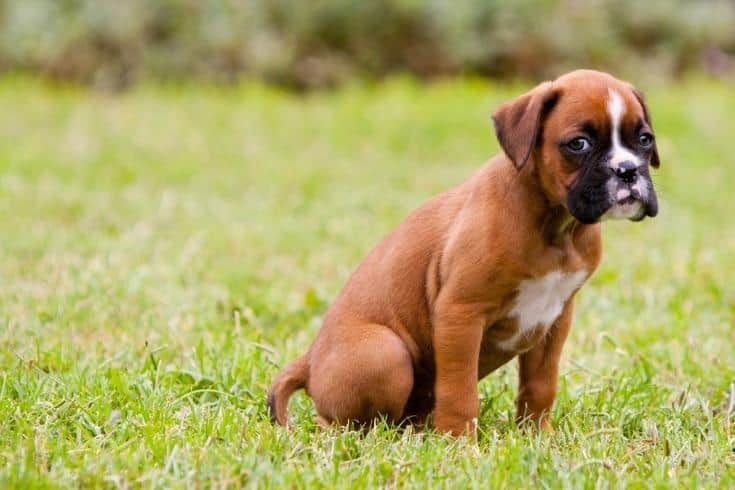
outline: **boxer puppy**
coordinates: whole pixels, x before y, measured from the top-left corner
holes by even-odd
[[[657,198],[648,168],[660,166],[650,118],[642,96],[631,85],[602,72],[580,70],[542,84],[498,108],[493,117],[502,153],[491,159],[471,178],[419,207],[367,255],[324,316],[323,325],[308,351],[283,369],[269,389],[268,404],[273,421],[285,426],[287,401],[294,390],[304,388],[313,399],[321,424],[366,423],[380,416],[396,422],[411,420],[421,424],[431,412],[436,430],[457,435],[475,433],[479,408],[477,381],[517,356],[519,360],[519,390],[516,403],[518,421],[535,421],[541,428],[550,428],[548,414],[555,398],[560,354],[572,323],[574,296],[601,261],[600,222],[609,219],[639,220],[657,215]]]

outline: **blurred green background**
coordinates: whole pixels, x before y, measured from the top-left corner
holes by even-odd
[[[602,67],[623,75],[670,76],[694,69],[721,75],[732,70],[735,51],[735,3],[731,0],[599,0],[585,1],[515,0],[422,0],[306,0],[0,0],[0,70],[33,71],[56,79],[77,81],[108,89],[121,89],[143,79],[201,79],[232,82],[246,76],[298,88],[334,86],[355,78],[375,78],[403,71],[423,77],[463,74],[533,78],[548,77],[578,66]]]
[[[0,445],[0,488],[671,488],[735,488],[735,229],[732,225],[735,141],[735,1],[428,1],[0,0]],[[468,177],[499,149],[489,117],[493,108],[543,80],[580,66],[604,69],[629,80],[647,94],[663,164],[654,174],[662,212],[653,220],[604,224],[604,262],[579,295],[574,328],[562,358],[559,392],[552,416],[557,435],[548,438],[515,429],[516,363],[510,363],[480,383],[480,438],[476,449],[429,432],[417,434],[380,423],[368,433],[316,428],[312,400],[298,392],[289,406],[295,430],[289,433],[269,422],[264,394],[278,369],[306,349],[319,328],[325,310],[366,252],[416,206]]]

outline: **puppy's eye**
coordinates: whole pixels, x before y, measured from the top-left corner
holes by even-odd
[[[644,148],[648,148],[653,144],[654,138],[652,134],[648,133],[641,133],[639,136],[639,144]]]
[[[588,151],[591,147],[591,143],[587,138],[581,137],[577,137],[568,142],[566,146],[574,153],[584,153]]]

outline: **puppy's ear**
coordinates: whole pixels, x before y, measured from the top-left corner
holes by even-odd
[[[648,124],[653,132],[653,127],[650,116],[649,110],[645,102],[643,94],[635,88],[631,86],[631,90],[640,104],[643,110],[645,120]],[[652,149],[651,160],[651,165],[657,169],[660,165],[660,160],[657,148],[655,138]]]
[[[544,82],[527,93],[513,100],[503,103],[495,112],[492,117],[495,127],[497,138],[503,150],[519,171],[524,166],[533,151],[541,133],[541,126],[545,117],[555,104],[560,94],[559,90],[552,87],[552,82]]]

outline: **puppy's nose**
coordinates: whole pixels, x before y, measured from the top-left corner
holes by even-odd
[[[619,164],[615,171],[618,178],[624,182],[629,184],[634,182],[637,176],[637,166],[634,162],[628,161],[624,161]]]

